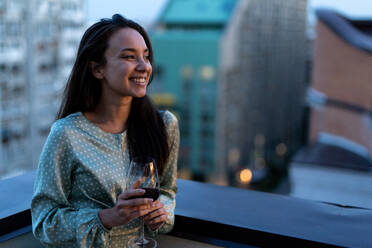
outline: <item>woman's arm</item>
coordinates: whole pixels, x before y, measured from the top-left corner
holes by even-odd
[[[75,246],[84,247],[102,247],[108,242],[109,236],[108,230],[103,227],[98,217],[98,213],[100,209],[88,208],[76,210],[68,200],[69,195],[71,191],[71,180],[74,154],[72,152],[69,142],[69,137],[65,134],[65,129],[61,122],[57,122],[53,126],[45,144],[39,162],[36,179],[34,186],[34,193],[31,205],[32,223],[34,235],[45,245],[49,247],[71,247]]]

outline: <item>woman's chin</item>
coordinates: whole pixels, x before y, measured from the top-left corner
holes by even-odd
[[[145,91],[137,92],[134,94],[133,95],[134,98],[141,98],[145,96],[146,94],[146,89]]]

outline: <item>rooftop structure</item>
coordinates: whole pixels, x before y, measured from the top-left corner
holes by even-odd
[[[295,161],[305,163],[314,163],[331,166],[335,166],[359,170],[372,170],[372,70],[372,20],[365,20],[349,19],[334,11],[323,9],[318,10],[317,37],[315,41],[314,64],[311,86],[308,91],[307,98],[308,102],[311,107],[309,146],[296,155]]]
[[[202,26],[219,26],[223,28],[230,18],[232,12],[235,6],[235,0],[222,0],[210,1],[190,0],[186,1],[178,0],[171,0],[169,2],[160,18],[159,22],[164,25],[168,27],[177,25],[181,28],[185,28],[195,26],[199,27]]]

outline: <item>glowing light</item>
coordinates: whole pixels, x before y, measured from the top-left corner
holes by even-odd
[[[215,74],[215,69],[211,66],[204,66],[200,68],[200,77],[204,80],[210,80],[214,78]]]
[[[192,174],[190,170],[185,168],[181,168],[183,169],[179,169],[179,171],[177,173],[179,178],[190,180],[192,179]]]
[[[175,105],[176,99],[176,97],[174,95],[166,93],[157,93],[159,94],[154,94],[153,93],[152,98],[155,103],[155,104],[160,105],[172,106]]]
[[[287,152],[287,148],[285,144],[283,143],[281,143],[277,145],[276,148],[276,153],[280,156],[284,156]]]
[[[240,173],[240,181],[245,184],[247,184],[251,181],[252,177],[252,171],[249,169],[243,169]]]

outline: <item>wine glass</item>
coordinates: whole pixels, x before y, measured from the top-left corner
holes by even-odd
[[[160,192],[159,180],[157,168],[154,159],[151,157],[142,156],[144,157],[136,157],[131,160],[127,183],[127,188],[130,188],[134,184],[139,182],[141,184],[137,187],[145,190],[144,195],[132,197],[133,198],[152,198],[154,202],[158,199]],[[144,220],[142,215],[140,218],[140,224],[139,237],[135,237],[130,239],[128,245],[130,247],[138,247],[145,248],[150,247],[152,248],[157,246],[157,242],[153,239],[148,237],[145,237],[144,232]]]

